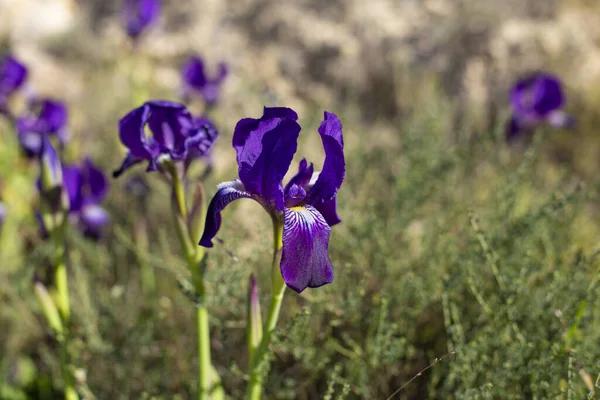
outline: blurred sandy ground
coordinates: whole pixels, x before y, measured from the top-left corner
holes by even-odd
[[[466,116],[482,128],[495,124],[506,105],[507,89],[518,75],[531,70],[544,69],[558,73],[565,81],[574,104],[600,104],[600,2],[595,0],[301,0],[223,0],[181,1],[164,1],[165,12],[158,26],[147,35],[138,51],[160,62],[151,79],[157,86],[176,88],[182,57],[193,51],[204,55],[210,61],[227,60],[234,72],[225,89],[223,108],[234,107],[239,115],[255,115],[256,104],[285,99],[285,103],[302,111],[305,104],[359,105],[361,117],[367,121],[394,120],[411,110],[423,90],[422,81],[433,79],[444,95],[450,98],[457,111],[457,124]],[[102,65],[127,54],[126,41],[119,27],[119,0],[0,0],[0,43],[7,45],[33,67],[33,80],[40,90],[59,94],[76,102],[89,95],[89,75],[86,68]],[[595,121],[600,119],[595,113],[590,118]]]

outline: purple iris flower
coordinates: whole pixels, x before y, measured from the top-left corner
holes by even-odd
[[[318,287],[333,281],[334,273],[328,254],[328,248],[331,226],[341,222],[336,210],[336,194],[345,177],[342,125],[336,114],[326,112],[318,131],[321,137],[326,156],[321,172],[315,172],[313,166],[304,159],[300,162],[298,172],[284,187],[281,182],[289,168],[297,148],[297,141],[301,128],[297,121],[297,114],[289,108],[265,108],[261,119],[246,118],[239,121],[234,131],[233,146],[237,154],[239,179],[219,184],[217,192],[209,205],[204,232],[199,244],[206,247],[213,247],[212,241],[221,226],[221,211],[232,201],[241,198],[251,198],[260,203],[274,219],[283,221],[283,244],[280,268],[285,283],[295,291],[301,292],[307,287]]]
[[[218,101],[220,92],[221,86],[228,73],[227,65],[223,62],[218,64],[218,71],[215,76],[211,77],[207,76],[205,69],[205,65],[202,59],[196,56],[191,56],[182,69],[183,87],[183,94],[185,98],[189,97],[192,93],[196,93],[200,95],[208,105],[213,105]]]
[[[71,220],[81,228],[85,235],[94,238],[100,237],[104,226],[109,222],[110,218],[108,213],[104,208],[100,206],[108,191],[108,183],[106,178],[102,171],[95,166],[90,159],[85,159],[81,165],[63,165],[63,181],[69,200],[69,213]]]
[[[22,117],[16,118],[16,128],[21,146],[23,150],[28,157],[35,157],[40,155],[43,136],[52,135],[56,135],[62,146],[69,140],[69,134],[67,129],[68,113],[66,106],[62,102],[51,99],[38,99],[33,101],[31,105],[32,114]]]
[[[6,104],[9,97],[24,84],[28,76],[28,71],[25,66],[12,56],[6,56],[0,60],[0,114],[4,114],[8,113],[7,106]]]
[[[134,39],[138,38],[144,30],[155,22],[159,17],[161,10],[161,4],[159,0],[124,0],[121,11],[121,15],[124,27],[128,35],[129,36]]]
[[[68,211],[69,219],[76,225],[88,236],[97,238],[101,235],[103,226],[110,221],[109,215],[100,205],[108,191],[108,183],[104,174],[89,159],[85,159],[80,165],[70,164],[61,164],[57,153],[47,136],[42,136],[42,153],[40,158],[42,174],[38,183],[38,187],[45,201],[50,207],[51,213]],[[48,234],[48,228],[44,223],[43,215],[37,214],[44,237]]]
[[[120,168],[112,174],[115,178],[119,176],[126,170],[137,163],[148,161],[148,171],[153,171],[157,169],[159,160],[168,159],[175,161],[183,161],[188,165],[193,159],[205,156],[209,153],[218,133],[214,127],[207,124],[205,119],[195,119],[182,103],[158,100],[148,102],[130,112],[119,121],[119,135],[122,143],[127,147],[129,151]],[[145,135],[147,127],[151,135]]]
[[[565,102],[565,97],[561,82],[558,77],[547,73],[536,73],[518,81],[511,90],[510,99],[513,115],[507,124],[506,133],[507,140],[511,141],[522,133],[528,132],[545,122],[552,126],[560,128],[566,127],[570,128],[574,126],[574,119],[566,114],[563,109]]]

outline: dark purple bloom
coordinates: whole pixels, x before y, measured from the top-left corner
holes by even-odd
[[[297,140],[301,129],[297,122],[297,114],[289,108],[265,108],[261,119],[246,118],[239,121],[234,131],[233,146],[237,154],[239,179],[221,183],[208,208],[205,229],[200,242],[201,246],[212,247],[212,241],[221,226],[221,211],[232,201],[241,198],[250,198],[257,201],[277,220],[283,220],[283,244],[280,268],[285,283],[299,293],[307,287],[318,287],[333,281],[333,268],[328,255],[328,245],[331,227],[341,221],[336,210],[336,194],[342,183],[345,175],[345,162],[343,148],[342,125],[335,114],[326,112],[319,129],[326,156],[321,173],[314,171],[314,167],[304,159],[300,162],[297,173],[284,188],[282,180],[289,168],[297,148]]]
[[[217,73],[212,77],[207,76],[204,63],[202,59],[196,56],[191,56],[182,69],[183,87],[184,97],[188,97],[191,93],[196,93],[201,96],[208,105],[214,105],[218,100],[221,86],[228,73],[227,65],[223,62],[219,63]]]
[[[195,119],[183,104],[167,101],[150,101],[130,112],[119,121],[119,135],[122,143],[127,147],[129,151],[121,167],[112,174],[116,177],[120,175],[131,166],[144,161],[148,161],[148,171],[153,171],[157,169],[159,159],[167,159],[189,163],[192,159],[203,156],[208,154],[217,136],[217,132],[202,119]],[[146,135],[146,128],[151,132],[151,136]]]
[[[0,113],[6,113],[6,103],[9,97],[25,83],[29,72],[25,66],[12,56],[6,56],[0,60]]]
[[[69,215],[71,220],[80,227],[84,234],[97,239],[102,233],[102,229],[109,221],[109,216],[106,210],[100,206],[108,191],[108,183],[106,178],[102,171],[97,168],[89,159],[85,159],[81,165],[63,165],[63,182],[64,188],[69,199]]]
[[[511,91],[510,98],[513,115],[507,124],[506,133],[507,140],[511,140],[518,136],[520,133],[529,131],[543,123],[547,123],[555,127],[572,127],[575,121],[565,113],[563,109],[565,102],[565,96],[559,78],[550,74],[544,73],[536,73],[525,78],[517,82]]]
[[[161,8],[160,0],[124,0],[121,11],[121,15],[124,27],[127,33],[131,38],[136,39],[143,31],[157,20],[160,14]]]
[[[19,141],[25,154],[30,157],[34,157],[39,155],[41,150],[42,136],[55,135],[63,146],[69,139],[69,134],[67,129],[68,113],[66,106],[62,102],[51,99],[39,99],[33,101],[31,105],[31,115],[24,116],[16,119],[16,129],[19,137]]]
[[[99,238],[103,227],[109,220],[109,215],[100,205],[108,192],[108,183],[105,176],[89,159],[85,159],[81,165],[67,164],[62,165],[57,153],[47,135],[43,135],[42,138],[40,163],[41,167],[41,176],[38,182],[38,187],[46,207],[43,212],[36,215],[45,238],[54,227],[46,225],[45,214],[54,215],[58,213],[68,212],[70,220],[81,228],[86,235]]]

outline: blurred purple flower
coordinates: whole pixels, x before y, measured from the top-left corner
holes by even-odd
[[[60,144],[63,145],[69,140],[69,134],[67,129],[68,113],[66,106],[62,102],[51,99],[35,99],[30,106],[31,110],[31,115],[20,117],[16,119],[16,128],[21,146],[25,154],[29,157],[36,157],[40,155],[42,139],[43,136],[54,135],[58,138]]]
[[[313,166],[304,159],[300,162],[298,172],[283,188],[282,180],[289,168],[297,148],[297,141],[301,128],[297,122],[297,114],[289,108],[265,108],[261,119],[246,118],[239,121],[234,131],[233,146],[237,154],[239,179],[219,184],[217,192],[209,205],[204,232],[199,244],[206,247],[213,247],[212,241],[221,226],[221,212],[231,201],[242,198],[251,198],[260,203],[274,219],[283,221],[283,244],[280,268],[285,283],[299,293],[307,287],[315,288],[333,281],[333,268],[328,255],[328,248],[331,226],[341,222],[336,210],[336,194],[345,177],[342,125],[336,114],[325,112],[319,130],[325,151],[325,161],[321,172],[315,172]]]
[[[76,225],[88,236],[98,238],[101,234],[103,226],[109,221],[109,215],[100,205],[108,191],[108,182],[104,174],[89,159],[85,159],[80,165],[61,163],[57,153],[46,134],[42,138],[40,164],[41,162],[41,176],[38,182],[38,188],[44,202],[48,207],[44,211],[50,215],[64,212],[68,212],[70,220]],[[44,236],[48,236],[49,230],[45,223],[43,214],[39,213],[37,217]]]
[[[121,11],[121,16],[124,27],[129,37],[135,39],[139,37],[143,31],[157,20],[161,11],[161,4],[159,0],[124,0]]]
[[[85,235],[94,238],[100,237],[104,226],[109,222],[110,218],[108,212],[100,206],[108,191],[108,182],[103,172],[94,165],[91,160],[86,158],[81,165],[63,165],[63,182],[69,201],[69,214],[70,218],[75,224],[79,226]]]
[[[210,77],[206,74],[204,61],[200,58],[196,56],[191,56],[185,64],[182,70],[183,86],[183,94],[185,98],[189,97],[191,94],[195,93],[199,95],[203,98],[207,105],[213,105],[218,101],[220,93],[221,86],[228,73],[227,65],[223,62],[218,63],[218,72],[214,77]]]
[[[28,76],[28,71],[25,66],[12,56],[6,56],[0,60],[0,114],[8,114],[7,105],[8,98],[24,84]]]
[[[5,219],[6,215],[6,209],[5,205],[1,202],[0,203],[0,229],[1,229]]]
[[[563,109],[565,101],[565,97],[560,79],[553,75],[546,73],[535,73],[517,82],[512,89],[510,95],[510,101],[513,114],[506,127],[506,137],[509,142],[521,134],[527,132],[544,123],[560,128],[573,128],[575,120],[566,114]]]
[[[148,102],[130,112],[119,121],[119,135],[122,143],[127,147],[129,151],[120,168],[113,173],[114,178],[119,176],[126,170],[137,163],[148,161],[147,171],[153,171],[157,169],[159,160],[168,159],[174,161],[184,161],[187,165],[194,159],[208,154],[217,136],[217,132],[212,125],[207,123],[205,119],[195,119],[183,104],[167,101],[156,100]],[[146,136],[146,127],[151,132],[151,136]]]

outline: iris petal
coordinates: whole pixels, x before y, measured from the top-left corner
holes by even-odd
[[[551,112],[560,108],[564,105],[565,97],[562,89],[560,80],[556,77],[550,74],[544,73],[539,73],[527,77],[517,82],[511,91],[510,96],[511,105],[517,117],[523,120],[534,121],[538,121],[544,118]]]
[[[308,164],[308,163],[304,157],[299,164],[298,172],[292,177],[286,186],[285,190],[286,194],[293,185],[297,185],[306,188],[310,181],[313,175],[314,171],[314,167],[312,163]]]
[[[87,193],[87,198],[86,203],[100,203],[106,195],[108,191],[108,182],[103,172],[95,166],[89,158],[86,158],[83,163],[82,169],[82,173],[86,181],[86,183],[89,189],[89,193]]]
[[[70,210],[76,212],[80,210],[83,204],[83,194],[81,189],[83,182],[83,177],[79,168],[75,165],[63,165],[63,183],[67,193],[69,200],[69,206]]]
[[[164,150],[171,151],[182,148],[183,144],[193,125],[193,118],[183,104],[166,101],[153,101],[146,103],[150,110],[147,122],[155,140]]]
[[[301,128],[297,122],[297,114],[289,108],[265,108],[263,115],[260,119],[253,119],[249,118],[240,120],[234,129],[233,146],[237,153],[238,170],[240,179],[247,191],[264,199],[267,203],[275,205],[278,210],[283,210],[284,206],[283,190],[281,182],[290,165],[297,148],[297,139]]]
[[[335,195],[343,182],[345,174],[345,163],[343,147],[343,141],[342,124],[336,115],[325,111],[323,120],[318,130],[321,137],[326,155],[323,168],[309,193],[307,202],[314,205],[332,199]]]
[[[564,95],[562,90],[560,81],[554,76],[547,74],[542,74],[537,78],[534,91],[535,104],[534,108],[537,113],[542,116],[546,116],[551,112],[560,108],[564,105]]]
[[[68,118],[68,111],[65,105],[61,102],[50,99],[44,99],[39,102],[39,114],[37,122],[38,126],[37,130],[41,133],[57,134],[66,127]]]
[[[206,84],[207,80],[205,72],[203,60],[196,56],[191,56],[185,64],[182,70],[182,76],[185,84],[195,89],[201,89]]]
[[[97,204],[89,204],[82,208],[80,216],[80,222],[86,236],[96,238],[101,237],[102,229],[110,220],[110,216],[106,210]]]
[[[28,74],[27,68],[15,58],[7,55],[3,60],[0,61],[0,97],[8,96],[20,87],[26,81]]]
[[[235,200],[242,198],[252,198],[252,195],[245,190],[241,181],[237,180],[224,182],[218,185],[218,190],[209,205],[207,212],[204,230],[203,234],[199,243],[200,245],[208,248],[213,247],[212,239],[215,237],[221,225],[221,211],[230,203]]]
[[[151,159],[154,155],[150,145],[145,135],[144,126],[150,114],[150,107],[144,105],[133,110],[125,116],[119,121],[119,136],[121,141],[129,150],[132,156],[144,159]]]
[[[141,163],[145,159],[134,156],[130,151],[126,156],[123,162],[119,168],[112,173],[113,178],[117,178],[123,174],[126,170],[135,165]]]
[[[160,13],[160,2],[157,0],[125,0],[121,13],[123,18],[126,31],[130,37],[135,38],[141,34],[145,28],[152,24],[158,17]]]
[[[334,273],[328,254],[328,246],[331,229],[321,214],[312,206],[304,206],[284,210],[283,250],[280,268],[284,280],[287,285],[298,293],[302,292],[307,287],[315,288],[324,285],[333,281]]]
[[[337,213],[337,198],[332,198],[332,199],[322,203],[317,204],[314,206],[321,214],[324,218],[328,225],[331,227],[341,222],[341,219]]]

